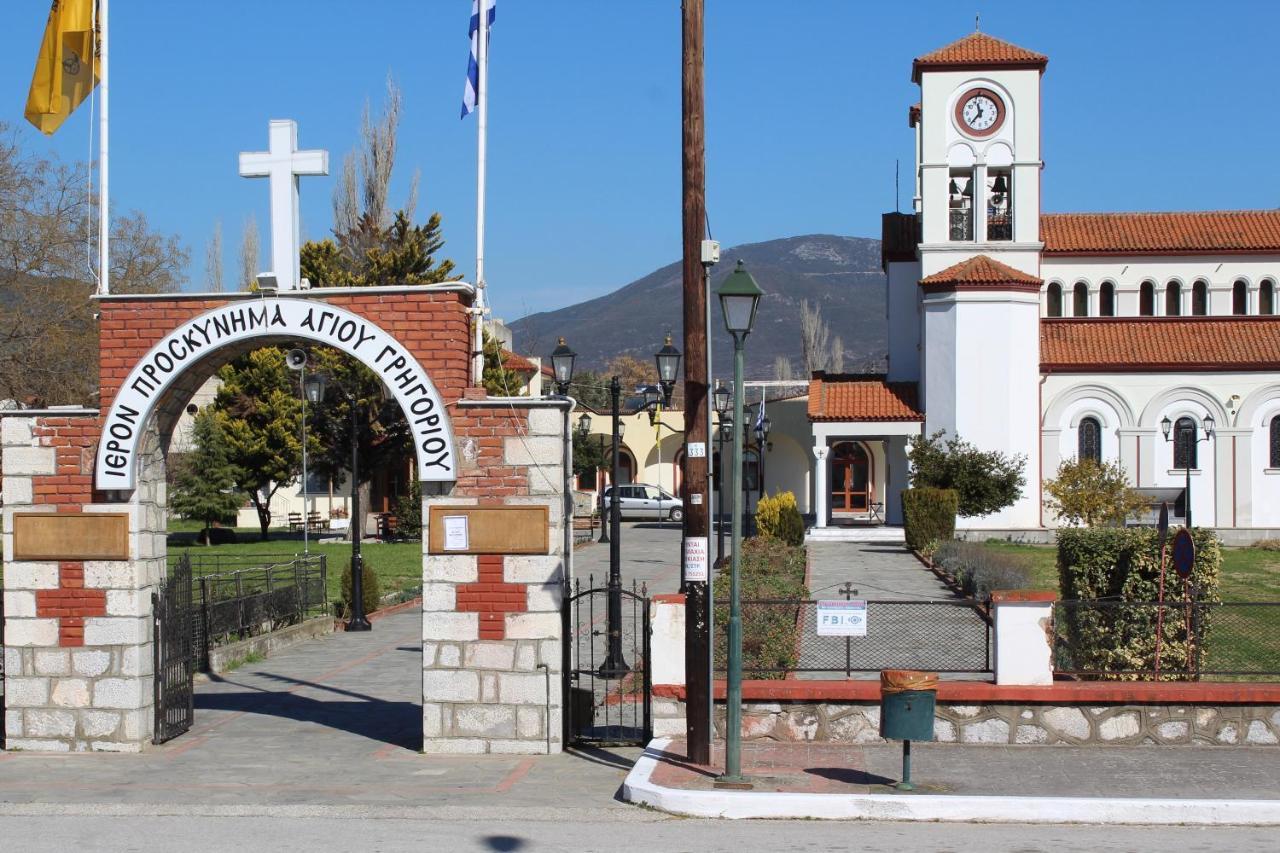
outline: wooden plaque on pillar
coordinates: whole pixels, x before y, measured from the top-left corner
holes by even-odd
[[[13,543],[14,561],[63,560],[129,560],[129,515],[124,513],[14,513],[13,518]]]
[[[429,508],[428,553],[433,555],[466,554],[549,554],[549,510],[547,506],[478,506],[470,505],[458,506],[434,505]],[[451,522],[453,536],[446,529],[446,519],[466,518],[465,523]],[[464,527],[466,534],[464,543],[460,531]]]

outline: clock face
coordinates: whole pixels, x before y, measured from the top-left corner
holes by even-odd
[[[1003,103],[999,96],[989,90],[983,89],[974,89],[964,94],[957,104],[956,113],[957,122],[968,134],[976,136],[985,136],[995,133],[1003,123],[1005,112]]]

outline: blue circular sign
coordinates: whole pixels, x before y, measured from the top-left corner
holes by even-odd
[[[1195,558],[1195,546],[1190,533],[1186,528],[1182,528],[1175,534],[1173,545],[1173,563],[1178,575],[1185,580],[1191,576]]]

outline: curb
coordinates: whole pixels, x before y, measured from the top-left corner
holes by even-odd
[[[964,796],[960,795],[870,794],[861,795],[683,790],[653,784],[651,776],[658,763],[657,753],[668,747],[670,738],[653,739],[622,785],[622,798],[627,802],[689,817],[741,819],[762,818],[807,818],[811,819],[1051,824],[1136,825],[1280,825],[1280,800],[1262,800]]]

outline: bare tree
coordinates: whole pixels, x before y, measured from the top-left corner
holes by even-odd
[[[259,264],[259,234],[255,216],[251,214],[245,221],[243,229],[239,256],[240,266],[240,289],[245,290],[250,289],[260,271]]]
[[[360,215],[360,203],[355,155],[353,151],[344,158],[342,171],[333,193],[334,233],[343,234],[354,232],[357,227]]]
[[[838,374],[844,372],[844,346],[841,338],[837,335],[832,341],[828,361],[825,369],[829,372]]]
[[[387,91],[382,113],[374,123],[367,103],[362,117],[360,157],[360,168],[364,213],[374,223],[380,227],[385,227],[390,224],[390,213],[388,207],[388,190],[396,156],[399,120],[402,106],[402,93],[389,74],[386,84]]]
[[[775,358],[773,371],[775,380],[780,381],[789,381],[794,378],[791,360],[788,356],[779,355]]]
[[[223,265],[222,230],[221,220],[217,220],[215,224],[213,233],[207,245],[206,252],[205,285],[208,292],[222,292],[224,287]]]
[[[806,375],[811,375],[815,372],[827,369],[829,354],[829,345],[830,333],[828,327],[821,317],[821,309],[819,305],[812,305],[806,300],[802,300],[801,305],[800,328],[802,340],[802,353]]]

